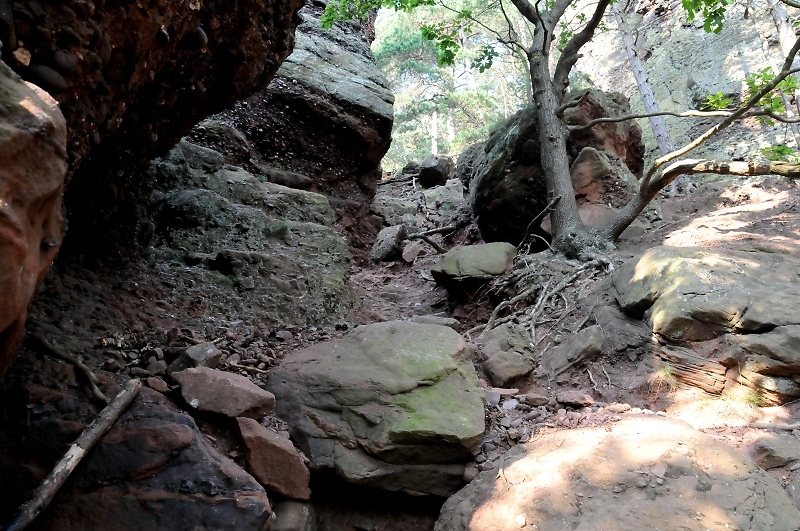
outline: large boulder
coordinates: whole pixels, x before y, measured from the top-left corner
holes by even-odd
[[[266,182],[239,168],[226,165],[220,153],[183,141],[165,157],[152,162],[146,179],[158,190],[150,197],[148,215],[154,219],[150,243],[155,272],[169,276],[176,297],[192,305],[192,290],[200,289],[209,296],[202,303],[213,305],[215,313],[233,319],[249,318],[270,324],[317,324],[337,318],[347,309],[346,284],[350,257],[346,241],[333,229],[334,214],[327,199],[322,195]],[[174,268],[175,260],[186,267]]]
[[[515,246],[504,242],[492,242],[494,243],[460,246],[456,246],[443,255],[432,268],[431,273],[437,283],[451,287],[459,285],[482,284],[505,273],[511,266],[517,250]]]
[[[179,411],[162,395],[144,387],[135,401],[108,433],[87,456],[44,514],[34,522],[31,529],[72,531],[183,530],[261,530],[266,528],[271,514],[270,505],[265,492],[252,476],[214,449],[189,416]]]
[[[322,30],[319,20],[323,7],[310,3],[298,12],[302,23],[297,27],[295,50],[281,66],[274,80],[268,87],[215,118],[233,126],[244,135],[251,147],[229,157],[229,161],[257,174],[276,175],[276,170],[290,171],[307,179],[307,189],[328,195],[337,217],[336,222],[356,250],[366,256],[379,227],[379,220],[369,213],[369,205],[380,176],[380,161],[390,146],[394,98],[387,80],[377,67],[369,47],[368,28],[349,22],[338,23],[327,30]],[[202,132],[195,129],[192,134],[194,141],[211,146],[223,139],[207,130]]]
[[[506,454],[501,476],[495,469],[480,473],[476,479],[445,503],[435,527],[436,531],[515,531],[521,528],[550,530],[561,529],[585,530],[604,529],[721,529],[796,530],[800,515],[777,481],[728,445],[681,422],[651,415],[627,417],[611,426],[554,432],[537,438],[535,442],[517,446]]]
[[[139,190],[125,187],[138,169],[155,156],[164,153],[204,117],[221,110],[265,85],[292,49],[300,0],[251,0],[243,2],[171,2],[163,0],[144,0],[135,4],[121,2],[41,0],[34,2],[3,2],[0,12],[0,39],[4,44],[1,58],[24,78],[51,92],[59,102],[68,125],[68,151],[71,181],[65,193],[73,244],[85,243],[89,251],[98,249],[97,231],[128,244],[136,216],[135,201]]]
[[[448,327],[395,321],[359,327],[343,339],[315,345],[286,356],[281,365],[271,372],[266,386],[277,396],[276,413],[289,423],[292,435],[315,468],[330,468],[350,482],[383,489],[450,495],[461,486],[465,462],[473,457],[483,436],[484,418],[482,395],[466,343],[458,333]]]
[[[739,385],[753,390],[769,403],[780,403],[800,397],[800,312],[796,302],[800,296],[800,284],[797,279],[800,261],[790,256],[772,253],[751,253],[736,251],[714,251],[692,248],[657,247],[625,263],[615,275],[613,283],[621,309],[631,316],[645,320],[662,342],[672,345],[663,347],[659,355],[673,366],[675,376],[700,383],[706,390],[720,392],[724,386],[733,393]]]
[[[459,177],[470,190],[470,201],[478,220],[478,226],[485,241],[504,241],[517,244],[530,234],[544,234],[539,227],[529,227],[530,221],[547,206],[545,178],[540,165],[540,149],[535,110],[529,107],[520,111],[496,129],[481,147],[471,145],[458,160]],[[591,201],[620,207],[630,195],[635,184],[635,175],[641,176],[644,147],[641,141],[641,130],[634,121],[594,126],[589,130],[571,133],[567,142],[569,159],[573,163],[572,176],[579,202]],[[630,113],[627,102],[623,95],[592,90],[584,97],[585,92],[568,95],[565,101],[576,100],[579,104],[565,111],[564,120],[571,125],[580,125],[601,117],[619,117]]]
[[[66,170],[66,126],[57,103],[47,94],[33,85],[25,83],[4,64],[0,61],[0,378],[14,361],[22,338],[28,306],[57,253],[62,239],[64,226],[61,208],[63,183]]]

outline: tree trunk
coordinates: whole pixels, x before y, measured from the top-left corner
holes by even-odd
[[[568,132],[557,111],[561,103],[551,80],[547,56],[539,52],[542,48],[543,32],[536,32],[530,53],[530,62],[531,82],[536,111],[539,139],[541,147],[541,164],[547,187],[548,201],[561,197],[556,206],[550,214],[554,248],[571,257],[578,256],[591,241],[589,232],[583,224],[579,216],[570,174],[566,143]]]
[[[434,110],[432,114],[430,129],[431,149],[431,154],[438,155],[438,144],[437,140],[438,136],[438,111]]]
[[[646,113],[656,113],[660,110],[648,79],[648,75],[637,49],[629,26],[626,21],[624,13],[617,3],[612,8],[625,46],[632,72],[643,101]],[[666,155],[675,149],[665,121],[663,116],[649,117],[651,128],[658,144],[661,155]]]
[[[770,11],[777,30],[779,43],[784,56],[789,54],[794,44],[796,37],[794,30],[789,20],[789,15],[784,6],[779,0],[767,0],[770,7]],[[782,95],[788,116],[793,117],[797,115],[797,107],[792,106],[788,95]],[[800,126],[796,123],[790,124],[794,137],[796,146],[800,149]],[[796,105],[800,104],[800,90],[794,93]],[[795,57],[792,66],[794,68],[800,67],[800,61]]]

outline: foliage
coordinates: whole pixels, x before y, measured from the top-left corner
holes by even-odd
[[[732,3],[732,0],[682,0],[682,4],[687,13],[687,20],[691,23],[695,18],[698,13],[701,13],[703,18],[703,27],[706,32],[719,33],[722,29],[724,25],[724,19],[726,7]]]
[[[784,79],[770,92],[759,100],[758,105],[762,107],[764,111],[775,113],[785,113],[786,110],[783,99],[782,94],[790,94],[794,91],[800,89],[800,85],[795,78],[790,76]],[[770,66],[758,72],[752,73],[745,78],[745,84],[747,85],[749,94],[753,97],[757,93],[763,89],[766,85],[775,79],[775,75]],[[765,117],[759,117],[759,120],[762,124],[773,125],[773,121]]]
[[[411,12],[381,10],[376,25],[376,39],[372,47],[378,65],[387,77],[395,94],[395,116],[391,147],[383,162],[384,170],[398,169],[411,160],[420,161],[431,152],[434,139],[438,152],[456,154],[471,143],[484,139],[495,125],[515,112],[528,101],[529,77],[519,56],[478,30],[476,19],[487,25],[501,26],[506,21],[490,6],[482,6],[474,0],[456,0],[447,6],[422,6]],[[434,119],[438,125],[434,131]]]
[[[762,148],[760,151],[763,156],[768,160],[778,162],[800,163],[800,155],[794,150],[785,146],[771,146],[766,148]]]
[[[733,101],[733,99],[728,97],[722,92],[717,92],[719,93],[709,95],[704,99],[699,108],[704,111],[721,110],[727,108]]]

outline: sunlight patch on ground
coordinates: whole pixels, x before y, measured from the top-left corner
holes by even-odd
[[[796,231],[792,230],[796,224],[793,219],[797,214],[796,205],[791,193],[785,190],[780,191],[763,187],[761,181],[752,181],[730,186],[720,194],[721,201],[712,212],[692,219],[688,225],[669,233],[663,241],[664,245],[683,247],[695,246],[700,247],[717,247],[724,244],[741,245],[741,250],[769,252],[793,252],[800,249],[800,234]]]
[[[730,427],[743,427],[751,423],[762,423],[785,424],[794,422],[791,417],[789,410],[786,406],[758,407],[751,402],[742,398],[735,398],[709,395],[697,389],[679,387],[673,391],[670,405],[665,410],[668,416],[684,421],[696,429],[703,430]]]

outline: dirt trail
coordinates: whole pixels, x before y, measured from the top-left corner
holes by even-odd
[[[438,255],[429,245],[411,264],[401,260],[387,263],[365,263],[351,266],[350,287],[354,303],[352,316],[324,327],[269,329],[256,323],[227,321],[206,313],[201,303],[179,307],[165,300],[171,286],[144,264],[132,264],[121,270],[90,271],[75,265],[56,265],[44,284],[31,311],[29,327],[45,335],[66,350],[79,354],[94,370],[111,391],[128,375],[148,378],[147,365],[170,349],[211,340],[228,355],[235,354],[253,370],[240,370],[258,384],[263,384],[263,374],[278,364],[287,352],[311,343],[342,336],[355,325],[432,314],[459,319],[458,332],[465,333],[486,321],[496,302],[484,292],[468,303],[451,301],[444,289],[435,285],[429,272]],[[704,184],[688,196],[658,200],[662,216],[638,241],[622,241],[613,258],[614,265],[658,244],[794,254],[800,249],[800,219],[796,206],[800,199],[800,186],[770,178]],[[3,425],[0,431],[0,464],[7,480],[0,488],[0,521],[21,502],[59,456],[59,449],[95,416],[100,406],[92,403],[86,386],[72,368],[25,347],[11,372],[0,383]],[[747,453],[757,431],[746,427],[750,422],[796,422],[800,415],[800,403],[769,408],[712,398],[698,391],[655,381],[638,360],[600,358],[583,367],[571,369],[551,383],[530,375],[515,385],[520,394],[554,395],[557,390],[581,390],[606,403],[618,402],[679,418]],[[573,282],[546,310],[537,328],[539,351],[578,331],[593,303],[607,297],[608,273],[597,272]],[[371,503],[382,509],[366,511],[358,503],[348,506],[339,497],[320,496],[320,508],[334,529],[368,529],[351,524],[360,519],[381,529],[432,529],[438,504],[420,504],[421,510],[397,520],[396,507],[417,502],[407,496]],[[500,451],[516,443],[504,436],[503,415],[487,408],[487,442],[475,466],[497,459]],[[197,421],[214,446],[236,461],[243,463],[241,443],[210,421],[201,418]],[[39,426],[36,418],[54,405],[67,413],[60,421]],[[797,471],[779,468],[770,472],[785,485]],[[540,433],[570,428],[546,421]],[[456,239],[437,237],[446,247],[465,239],[463,231]],[[545,418],[555,418],[557,408],[552,403]],[[363,495],[353,490],[348,500],[358,499]],[[329,479],[316,479],[323,491]]]

